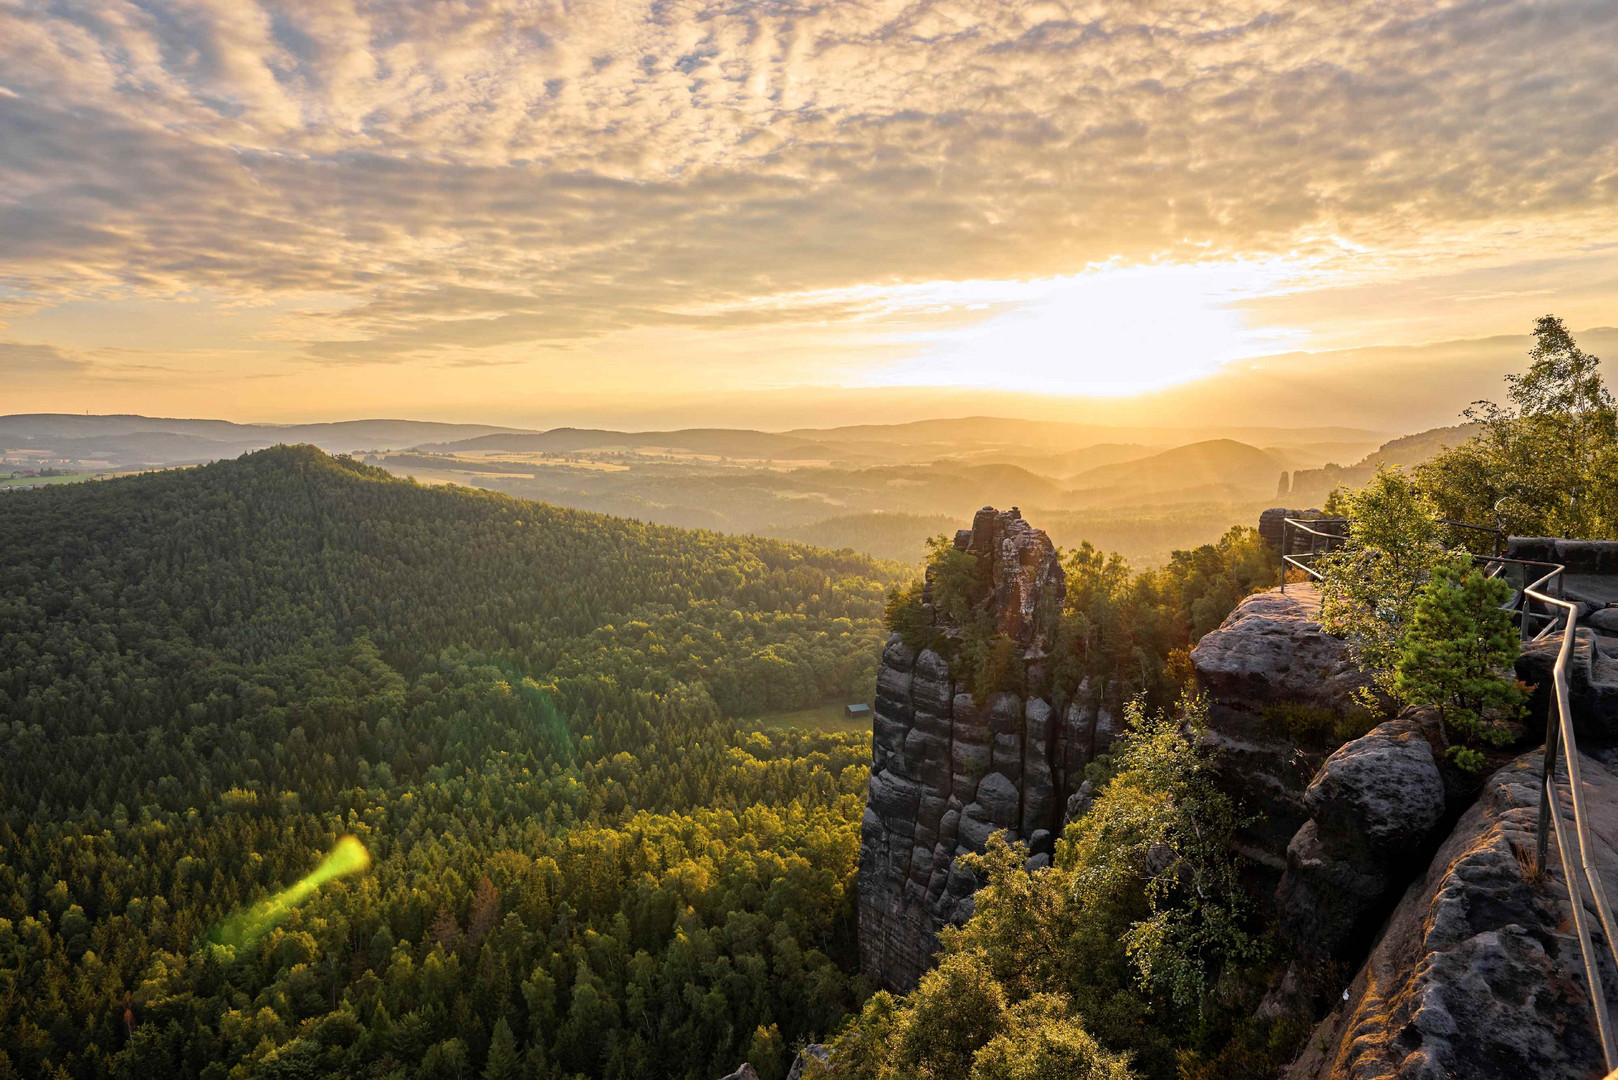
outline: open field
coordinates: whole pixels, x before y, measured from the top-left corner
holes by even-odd
[[[81,482],[91,480],[104,479],[113,474],[107,473],[82,473],[73,475],[41,477],[9,476],[0,475],[0,489],[19,489]]]
[[[765,731],[784,731],[792,729],[804,729],[832,733],[870,734],[871,724],[869,717],[858,719],[847,719],[843,714],[844,706],[855,702],[836,701],[802,709],[766,714],[750,719],[744,722]]]

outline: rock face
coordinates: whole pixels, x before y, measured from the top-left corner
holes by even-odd
[[[1618,741],[1618,656],[1609,655],[1604,646],[1613,640],[1582,626],[1575,630],[1575,645],[1568,664],[1569,695],[1576,737],[1581,740]],[[1530,722],[1537,731],[1542,731],[1551,707],[1551,693],[1554,686],[1554,667],[1563,636],[1558,632],[1546,639],[1525,645],[1516,662],[1516,676],[1536,688],[1529,701]],[[1598,614],[1605,616],[1614,609],[1606,609]]]
[[[1263,818],[1242,834],[1243,851],[1254,871],[1256,892],[1262,899],[1272,891],[1285,867],[1289,842],[1310,816],[1303,794],[1320,760],[1336,746],[1327,735],[1312,745],[1307,731],[1301,737],[1276,718],[1278,710],[1311,722],[1308,727],[1328,730],[1354,706],[1354,692],[1369,682],[1352,661],[1346,643],[1323,632],[1318,620],[1319,594],[1312,586],[1290,585],[1285,594],[1275,590],[1246,597],[1217,629],[1204,636],[1190,655],[1199,683],[1210,694],[1209,725],[1201,740],[1222,787]]]
[[[1459,1077],[1491,1080],[1601,1077],[1604,1073],[1564,882],[1552,840],[1549,871],[1538,884],[1526,881],[1521,859],[1534,848],[1541,753],[1534,750],[1492,775],[1422,875],[1410,885],[1338,1008],[1317,1027],[1304,1052],[1286,1074],[1289,1080],[1392,1080],[1396,1078]],[[1586,756],[1581,763],[1600,867],[1618,869],[1618,775]],[[1610,1006],[1618,1010],[1618,972],[1602,968]],[[1608,870],[1606,888],[1618,890],[1618,876]],[[1571,810],[1563,799],[1563,811],[1571,829]]]
[[[1308,520],[1310,528],[1332,535],[1346,535],[1347,519],[1336,516],[1328,516],[1318,509],[1301,510],[1277,507],[1264,510],[1260,515],[1258,529],[1261,538],[1272,547],[1280,548],[1285,532],[1285,519]],[[1297,554],[1310,551],[1312,546],[1319,547],[1330,542],[1295,530],[1288,554]],[[1294,475],[1302,478],[1303,470]]]
[[[886,988],[909,991],[930,964],[942,926],[963,922],[971,914],[976,878],[954,864],[960,854],[983,851],[991,834],[1001,830],[1029,844],[1031,866],[1047,863],[1069,806],[1082,785],[1084,766],[1111,742],[1118,728],[1102,694],[1085,683],[1060,710],[1052,703],[1044,673],[1050,631],[1041,613],[1058,611],[1065,595],[1065,577],[1049,537],[1025,523],[1015,508],[1004,513],[987,506],[975,515],[973,528],[956,534],[955,548],[975,554],[983,571],[981,606],[1017,647],[1027,693],[994,693],[977,700],[939,651],[910,649],[896,633],[887,643],[878,673],[873,725],[873,761],[863,825],[859,875],[859,938],[864,970]],[[935,612],[936,628],[947,638],[960,631]],[[923,599],[931,609],[930,587]]]
[[[1290,958],[1288,974],[1265,1000],[1268,1014],[1312,1015],[1321,987],[1309,985],[1308,972],[1322,970],[1323,963],[1359,963],[1367,943],[1405,885],[1417,872],[1462,804],[1477,791],[1449,778],[1453,771],[1434,750],[1438,721],[1428,713],[1409,712],[1340,747],[1328,758],[1303,793],[1309,818],[1293,836],[1286,850],[1286,869],[1275,894],[1275,925]]]

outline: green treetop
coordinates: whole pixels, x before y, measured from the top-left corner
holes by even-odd
[[[1476,769],[1484,762],[1474,744],[1505,745],[1513,736],[1506,722],[1521,714],[1525,697],[1522,686],[1507,673],[1519,650],[1519,638],[1509,611],[1502,609],[1513,593],[1507,581],[1487,577],[1468,557],[1458,556],[1434,564],[1429,582],[1422,588],[1396,665],[1395,681],[1401,697],[1414,703],[1436,706],[1447,728],[1460,739],[1448,752],[1461,765]]]

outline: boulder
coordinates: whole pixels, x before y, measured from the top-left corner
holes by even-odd
[[[1344,641],[1324,632],[1319,621],[1320,594],[1313,586],[1293,585],[1284,594],[1276,589],[1246,597],[1215,631],[1205,635],[1190,655],[1201,684],[1219,704],[1256,713],[1274,704],[1303,705],[1342,715],[1353,707],[1355,692],[1371,682],[1357,667]]]
[[[1549,870],[1538,882],[1528,880],[1523,865],[1534,848],[1541,752],[1533,750],[1490,776],[1475,804],[1461,818],[1423,873],[1405,892],[1363,966],[1286,1074],[1289,1080],[1386,1080],[1464,1076],[1470,1080],[1583,1080],[1604,1075],[1564,881],[1552,840]],[[1581,758],[1593,835],[1609,894],[1618,892],[1618,776],[1593,758]],[[1618,973],[1603,969],[1610,1009],[1618,1009]],[[1572,825],[1564,796],[1563,813]]]
[[[1064,811],[1062,825],[1064,830],[1068,824],[1089,812],[1094,802],[1093,784],[1088,780],[1084,780],[1076,792],[1069,796]]]
[[[1346,850],[1362,850],[1380,858],[1423,846],[1445,812],[1445,786],[1425,728],[1414,719],[1402,718],[1382,724],[1364,736],[1343,745],[1326,760],[1305,791],[1304,803],[1323,837]]]
[[[1432,744],[1440,739],[1440,721],[1431,711],[1412,709],[1340,748],[1328,757],[1304,792],[1304,804],[1310,816],[1288,843],[1285,871],[1275,891],[1274,908],[1277,932],[1290,955],[1288,973],[1270,992],[1263,1009],[1266,1015],[1313,1016],[1320,988],[1304,975],[1330,964],[1359,964],[1373,934],[1407,884],[1420,870],[1457,815],[1477,794],[1479,783],[1436,755]]]
[[[974,805],[980,808],[977,816],[1002,828],[1010,828],[1016,826],[1018,815],[1019,793],[1013,782],[1001,773],[993,772],[983,778],[977,789],[977,800]],[[968,806],[966,813],[973,816],[973,807]]]

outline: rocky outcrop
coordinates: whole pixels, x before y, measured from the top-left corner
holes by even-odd
[[[1567,667],[1570,703],[1576,737],[1582,740],[1609,742],[1618,740],[1618,656],[1610,655],[1603,645],[1608,641],[1589,628],[1579,627],[1575,631],[1575,643]],[[1531,727],[1542,732],[1551,707],[1555,663],[1562,644],[1562,632],[1558,631],[1545,639],[1525,645],[1516,662],[1517,678],[1534,687],[1528,707]]]
[[[1267,706],[1284,703],[1309,706],[1342,715],[1352,704],[1354,692],[1370,683],[1356,665],[1343,641],[1324,632],[1319,621],[1320,593],[1314,585],[1289,585],[1284,593],[1277,588],[1245,597],[1217,629],[1203,637],[1191,654],[1201,684],[1221,706],[1259,713]]]
[[[1565,886],[1552,841],[1551,872],[1532,882],[1523,868],[1534,846],[1541,753],[1534,750],[1489,777],[1480,796],[1439,849],[1426,872],[1409,886],[1338,1008],[1320,1024],[1287,1074],[1288,1080],[1392,1080],[1398,1078],[1459,1077],[1489,1080],[1601,1077],[1604,1073]],[[1618,776],[1591,757],[1580,759],[1600,867],[1618,870]],[[1618,971],[1601,970],[1611,1006],[1618,1009]],[[1607,878],[1608,892],[1618,890],[1618,874]]]
[[[811,1061],[824,1065],[829,1061],[829,1047],[823,1044],[810,1044],[803,1047],[797,1054],[785,1080],[799,1080],[808,1068]]]
[[[723,1080],[760,1080],[759,1076],[757,1072],[750,1063],[744,1062],[737,1070],[720,1079]]]
[[[1303,795],[1320,761],[1337,746],[1331,735],[1355,706],[1354,693],[1369,682],[1355,665],[1344,642],[1324,632],[1318,620],[1320,597],[1312,586],[1294,585],[1246,597],[1216,630],[1204,636],[1190,655],[1200,684],[1209,695],[1209,723],[1199,742],[1213,765],[1220,785],[1260,819],[1245,829],[1241,841],[1255,878],[1255,891],[1262,899],[1272,892],[1286,866],[1288,845],[1310,815]]]
[[[1285,519],[1307,520],[1311,529],[1336,536],[1347,535],[1347,520],[1341,516],[1327,515],[1318,509],[1300,510],[1276,507],[1264,510],[1260,515],[1258,530],[1261,538],[1273,548],[1281,547],[1285,532]],[[1310,551],[1332,542],[1295,530],[1288,554],[1298,554]]]
[[[1264,1014],[1313,1017],[1324,988],[1312,974],[1361,962],[1370,939],[1412,877],[1418,873],[1456,814],[1477,793],[1434,748],[1442,743],[1438,722],[1430,713],[1411,711],[1338,748],[1325,762],[1303,792],[1308,819],[1293,836],[1286,851],[1286,870],[1275,893],[1275,927],[1289,958],[1289,972],[1266,996]]]
[[[859,878],[859,938],[864,970],[889,989],[909,990],[929,966],[941,927],[966,921],[978,880],[955,862],[961,854],[983,851],[991,834],[1002,830],[1029,845],[1031,866],[1047,864],[1070,804],[1082,785],[1084,768],[1116,735],[1114,716],[1100,691],[1085,683],[1067,702],[1052,702],[1044,669],[1051,630],[1047,615],[1060,610],[1066,587],[1062,567],[1046,534],[1029,526],[1015,509],[1003,513],[986,506],[955,539],[955,548],[977,556],[982,573],[976,604],[1016,646],[1026,691],[975,696],[939,650],[910,648],[896,633],[887,643],[878,672],[873,724],[873,760],[862,832]],[[930,582],[924,597],[945,651],[960,629],[933,609]]]

